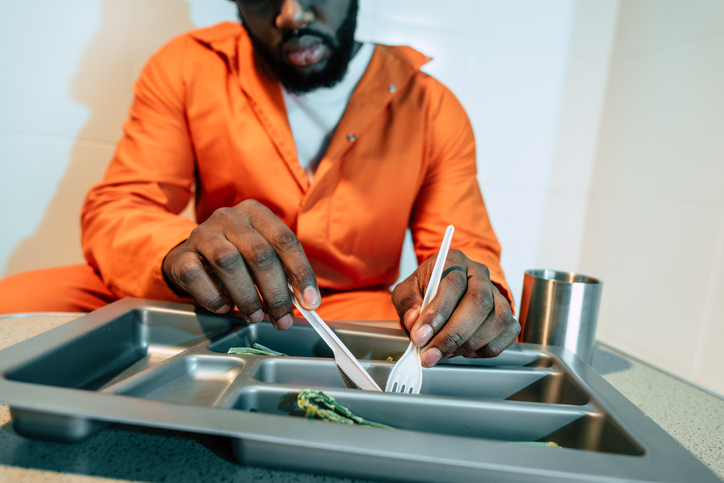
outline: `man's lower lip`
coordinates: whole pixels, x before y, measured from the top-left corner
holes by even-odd
[[[308,48],[297,50],[290,50],[285,53],[285,57],[288,62],[294,65],[303,66],[315,64],[321,60],[326,50],[326,46],[323,44],[317,44]]]

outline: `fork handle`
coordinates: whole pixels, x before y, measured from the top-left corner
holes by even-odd
[[[428,283],[421,307],[420,312],[429,304],[436,294],[439,286],[450,246],[452,237],[454,232],[454,225],[449,225],[446,230],[441,246]]]

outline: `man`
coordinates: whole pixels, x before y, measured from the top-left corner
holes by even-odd
[[[235,306],[252,323],[267,315],[279,330],[290,328],[294,315],[287,280],[304,307],[317,310],[326,319],[400,319],[417,345],[424,346],[423,364],[430,367],[448,356],[495,356],[516,339],[520,328],[511,311],[512,300],[499,263],[500,248],[489,222],[477,182],[474,137],[465,112],[450,91],[418,69],[429,59],[409,48],[365,45],[354,40],[358,0],[236,0],[243,25],[227,23],[189,33],[170,42],[149,61],[135,87],[135,98],[120,143],[103,181],[89,192],[82,215],[84,253],[89,264],[17,275],[0,283],[0,311],[92,310],[123,296],[194,302],[222,315]],[[419,309],[446,225],[457,227],[438,294],[422,314]],[[406,228],[411,228],[420,267],[390,295],[389,288],[397,278],[402,244]],[[195,188],[197,224],[179,216]]]

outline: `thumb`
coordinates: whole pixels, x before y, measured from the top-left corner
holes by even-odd
[[[423,300],[417,280],[416,274],[413,274],[395,287],[392,296],[392,300],[401,322],[411,334],[415,325],[419,317],[421,307]]]

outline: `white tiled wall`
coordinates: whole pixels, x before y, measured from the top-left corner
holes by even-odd
[[[81,262],[79,219],[81,205],[89,186],[101,179],[119,137],[132,97],[131,86],[148,57],[170,38],[194,27],[236,17],[234,4],[224,0],[71,0],[63,1],[39,0],[35,2],[0,2],[0,161],[3,172],[0,183],[0,276],[29,269]]]
[[[598,333],[600,339],[724,395],[724,315],[724,167],[724,22],[724,2],[713,0],[686,2],[652,0],[621,3],[621,12],[592,185],[580,268],[600,276],[605,281]]]

